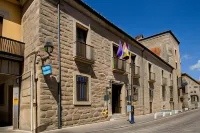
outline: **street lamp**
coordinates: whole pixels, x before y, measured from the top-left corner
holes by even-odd
[[[46,42],[44,48],[45,52],[46,51],[50,56],[51,54],[52,53],[54,48],[52,42]]]

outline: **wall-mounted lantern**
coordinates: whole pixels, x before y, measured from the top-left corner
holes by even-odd
[[[50,56],[51,54],[52,53],[54,48],[52,42],[46,42],[44,47],[44,51],[46,51]]]

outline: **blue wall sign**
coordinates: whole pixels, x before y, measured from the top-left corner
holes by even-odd
[[[52,74],[52,66],[50,65],[44,65],[46,66],[42,66],[42,71],[43,75],[48,75]]]
[[[131,105],[127,105],[127,112],[131,112]]]

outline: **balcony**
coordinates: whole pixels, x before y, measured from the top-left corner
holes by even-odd
[[[149,82],[155,82],[155,73],[151,72],[149,72]]]
[[[125,61],[127,60],[120,59],[116,57],[113,57],[112,68],[113,66],[113,72],[115,72],[123,74],[128,74],[129,70],[128,72],[129,69],[129,66],[127,62]]]
[[[88,45],[87,44],[82,42],[76,41],[75,43],[74,54],[74,58],[77,62],[78,61],[88,64],[93,64],[94,62],[94,48],[92,46]]]
[[[140,76],[140,67],[135,65],[136,64],[132,64],[131,67],[131,73],[133,78],[139,78]]]
[[[22,59],[23,61],[24,51],[25,46],[23,42],[18,41],[8,38],[1,36],[0,37],[0,56],[5,58],[9,58],[16,59],[14,58],[18,59],[17,58],[21,60]]]
[[[168,87],[173,88],[173,80],[170,80],[170,86]]]
[[[165,86],[167,85],[167,78],[163,77],[162,78],[162,85]]]

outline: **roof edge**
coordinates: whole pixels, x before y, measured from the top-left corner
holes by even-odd
[[[181,75],[183,76],[187,76],[188,77],[198,84],[200,85],[200,83],[196,80],[186,73],[182,73]]]
[[[158,59],[171,68],[174,69],[174,67],[170,65],[170,64],[165,61],[160,57],[154,53],[149,49],[142,44],[138,41],[134,39],[134,38],[124,31],[115,25],[107,19],[104,17],[99,13],[92,8],[81,0],[74,0],[75,2],[81,5],[88,10],[101,19],[106,23],[114,28],[123,34],[124,34],[131,40],[140,46],[144,49],[149,52],[153,55]]]
[[[166,31],[159,33],[146,37],[139,40],[137,41],[141,41],[152,38],[163,34],[170,33],[177,42],[179,45],[180,43],[180,42],[171,30],[167,30],[169,31]]]

